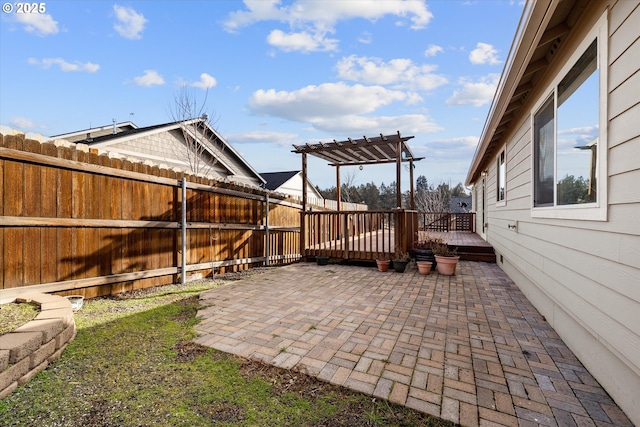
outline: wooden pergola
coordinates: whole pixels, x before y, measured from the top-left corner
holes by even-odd
[[[424,159],[423,157],[415,157],[406,142],[415,136],[402,137],[399,130],[397,134],[372,137],[365,136],[361,139],[349,139],[342,141],[334,140],[328,143],[320,142],[315,144],[295,145],[293,152],[302,154],[303,202],[303,211],[307,211],[307,155],[309,154],[325,160],[332,166],[336,166],[337,211],[340,211],[341,186],[340,177],[340,166],[359,166],[381,164],[396,163],[396,207],[400,208],[402,203],[401,180],[401,168],[403,162],[409,162],[410,180],[411,209],[415,209],[413,172],[414,162]]]

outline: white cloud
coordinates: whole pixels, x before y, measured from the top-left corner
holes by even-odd
[[[224,24],[226,30],[232,32],[257,22],[274,20],[289,23],[293,28],[308,25],[318,28],[326,28],[331,27],[339,21],[360,18],[374,21],[388,15],[410,20],[412,29],[422,29],[430,22],[433,16],[423,0],[381,1],[376,0],[342,1],[332,2],[329,8],[325,2],[319,1],[306,1],[298,0],[288,5],[281,5],[281,0],[245,0],[244,3],[247,9],[230,13]]]
[[[387,116],[372,116],[352,115],[328,118],[317,118],[312,121],[313,127],[318,130],[332,134],[359,134],[363,132],[373,134],[395,134],[397,130],[401,130],[403,134],[428,133],[444,130],[427,116],[419,114],[409,114],[411,115]]]
[[[408,19],[412,29],[423,29],[430,22],[433,16],[423,0],[379,1],[375,0],[343,1],[332,2],[328,8],[326,2],[318,1],[297,0],[290,4],[282,5],[281,0],[244,0],[246,9],[230,13],[224,24],[225,31],[236,32],[241,28],[263,21],[275,21],[288,25],[290,31],[286,32],[280,29],[274,29],[266,39],[269,44],[287,52],[296,51],[306,52],[319,51],[333,51],[337,49],[338,40],[327,37],[327,34],[334,34],[337,22],[360,18],[375,21],[388,15],[400,18],[399,25],[404,25]],[[361,38],[360,42],[367,43],[367,38]]]
[[[343,83],[327,83],[317,86],[313,85],[294,91],[259,90],[253,93],[249,100],[249,106],[253,113],[281,117],[289,120],[314,122],[318,117],[338,117],[346,115],[370,113],[378,108],[396,101],[407,101],[411,98],[404,92],[389,90],[381,86],[348,85]]]
[[[411,59],[393,59],[386,63],[379,58],[371,57],[360,57],[352,55],[340,60],[337,65],[338,74],[340,78],[348,80],[381,85],[394,85],[399,88],[411,88],[429,91],[447,83],[447,79],[443,76],[432,73],[437,67],[433,65],[415,65]]]
[[[140,39],[146,23],[149,21],[140,13],[136,12],[133,8],[124,6],[114,5],[113,8],[118,22],[114,23],[114,29],[123,37],[130,39]]]
[[[14,15],[18,23],[24,24],[26,31],[32,33],[42,36],[50,35],[58,33],[58,23],[54,20],[50,14],[28,13],[17,13]]]
[[[191,84],[192,87],[200,88],[201,89],[206,90],[217,85],[217,80],[212,76],[207,73],[202,73],[200,76],[200,80],[197,82]]]
[[[495,93],[500,76],[497,74],[491,74],[477,82],[473,82],[466,79],[461,79],[462,89],[454,91],[454,94],[446,101],[446,105],[470,105],[478,107],[488,103],[491,101]]]
[[[480,42],[479,41],[476,48],[470,52],[469,57],[470,62],[477,65],[482,64],[493,64],[491,65],[499,64],[500,62],[497,57],[497,51],[492,45]]]
[[[358,42],[362,43],[363,44],[370,44],[372,41],[373,36],[372,35],[370,32],[363,32],[358,38]]]
[[[144,75],[140,76],[134,78],[134,82],[138,85],[148,87],[155,85],[164,85],[165,83],[163,77],[154,70],[145,70]]]
[[[226,137],[229,142],[235,144],[250,144],[254,143],[265,144],[275,144],[284,147],[291,147],[291,145],[300,141],[300,136],[295,133],[268,131],[255,131],[244,133],[227,135]]]
[[[425,57],[431,57],[441,52],[443,52],[443,48],[437,45],[431,45],[428,46],[424,53]]]
[[[472,136],[468,136],[464,137],[460,137],[437,140],[427,142],[425,146],[431,155],[435,156],[441,159],[449,158],[450,159],[458,159],[463,156],[468,155],[473,155],[475,151],[478,141],[478,137]]]
[[[61,58],[45,58],[41,60],[38,60],[34,58],[29,58],[28,63],[32,65],[36,65],[40,66],[44,69],[47,69],[54,65],[59,66],[61,71],[66,72],[87,72],[92,73],[97,72],[100,68],[99,64],[90,63],[92,62],[81,63],[77,61],[73,63],[68,62]]]
[[[9,123],[17,128],[21,130],[30,129],[32,129],[36,127],[36,123],[30,119],[23,117],[19,116],[15,116],[10,119]]]
[[[386,89],[380,86],[348,85],[344,83],[327,83],[317,86],[308,86],[299,90],[290,92],[285,91],[265,90],[256,91],[249,100],[249,106],[254,114],[262,114],[299,122],[309,123],[314,129],[333,134],[349,134],[374,129],[374,133],[385,132],[395,133],[400,128],[406,133],[433,132],[442,129],[424,114],[417,114],[390,116],[368,116],[367,114],[394,102],[410,103],[414,101],[412,94]]]
[[[336,50],[338,41],[335,39],[326,38],[325,34],[317,32],[313,34],[306,32],[285,33],[280,30],[274,30],[266,37],[269,44],[286,52],[296,51],[300,51],[305,53],[317,51],[332,51]]]

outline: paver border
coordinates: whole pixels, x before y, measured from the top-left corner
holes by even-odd
[[[23,303],[34,303],[40,305],[40,313],[32,320],[10,333],[2,335],[0,341],[0,399],[7,397],[19,386],[24,385],[61,355],[69,342],[73,341],[77,333],[72,306],[68,299],[60,296],[40,293],[28,293],[16,298],[14,302]]]

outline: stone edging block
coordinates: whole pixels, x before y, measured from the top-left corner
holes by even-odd
[[[17,297],[16,302],[30,302],[40,305],[40,312],[36,318],[12,332],[1,336],[0,343],[0,400],[12,393],[18,386],[26,383],[38,373],[43,370],[54,360],[60,356],[66,345],[76,337],[76,327],[71,304],[68,299],[60,296],[30,292]]]

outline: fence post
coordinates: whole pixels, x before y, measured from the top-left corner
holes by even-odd
[[[182,233],[181,245],[182,249],[181,266],[181,284],[185,285],[186,281],[186,248],[187,228],[186,217],[187,219],[186,210],[187,206],[186,197],[187,192],[186,183],[186,177],[183,177],[181,182],[182,196],[181,223]]]
[[[269,236],[269,196],[270,195],[266,194],[265,199],[266,199],[265,204],[266,202],[265,219],[265,266],[269,266],[269,258],[270,250],[269,241],[270,243]]]

